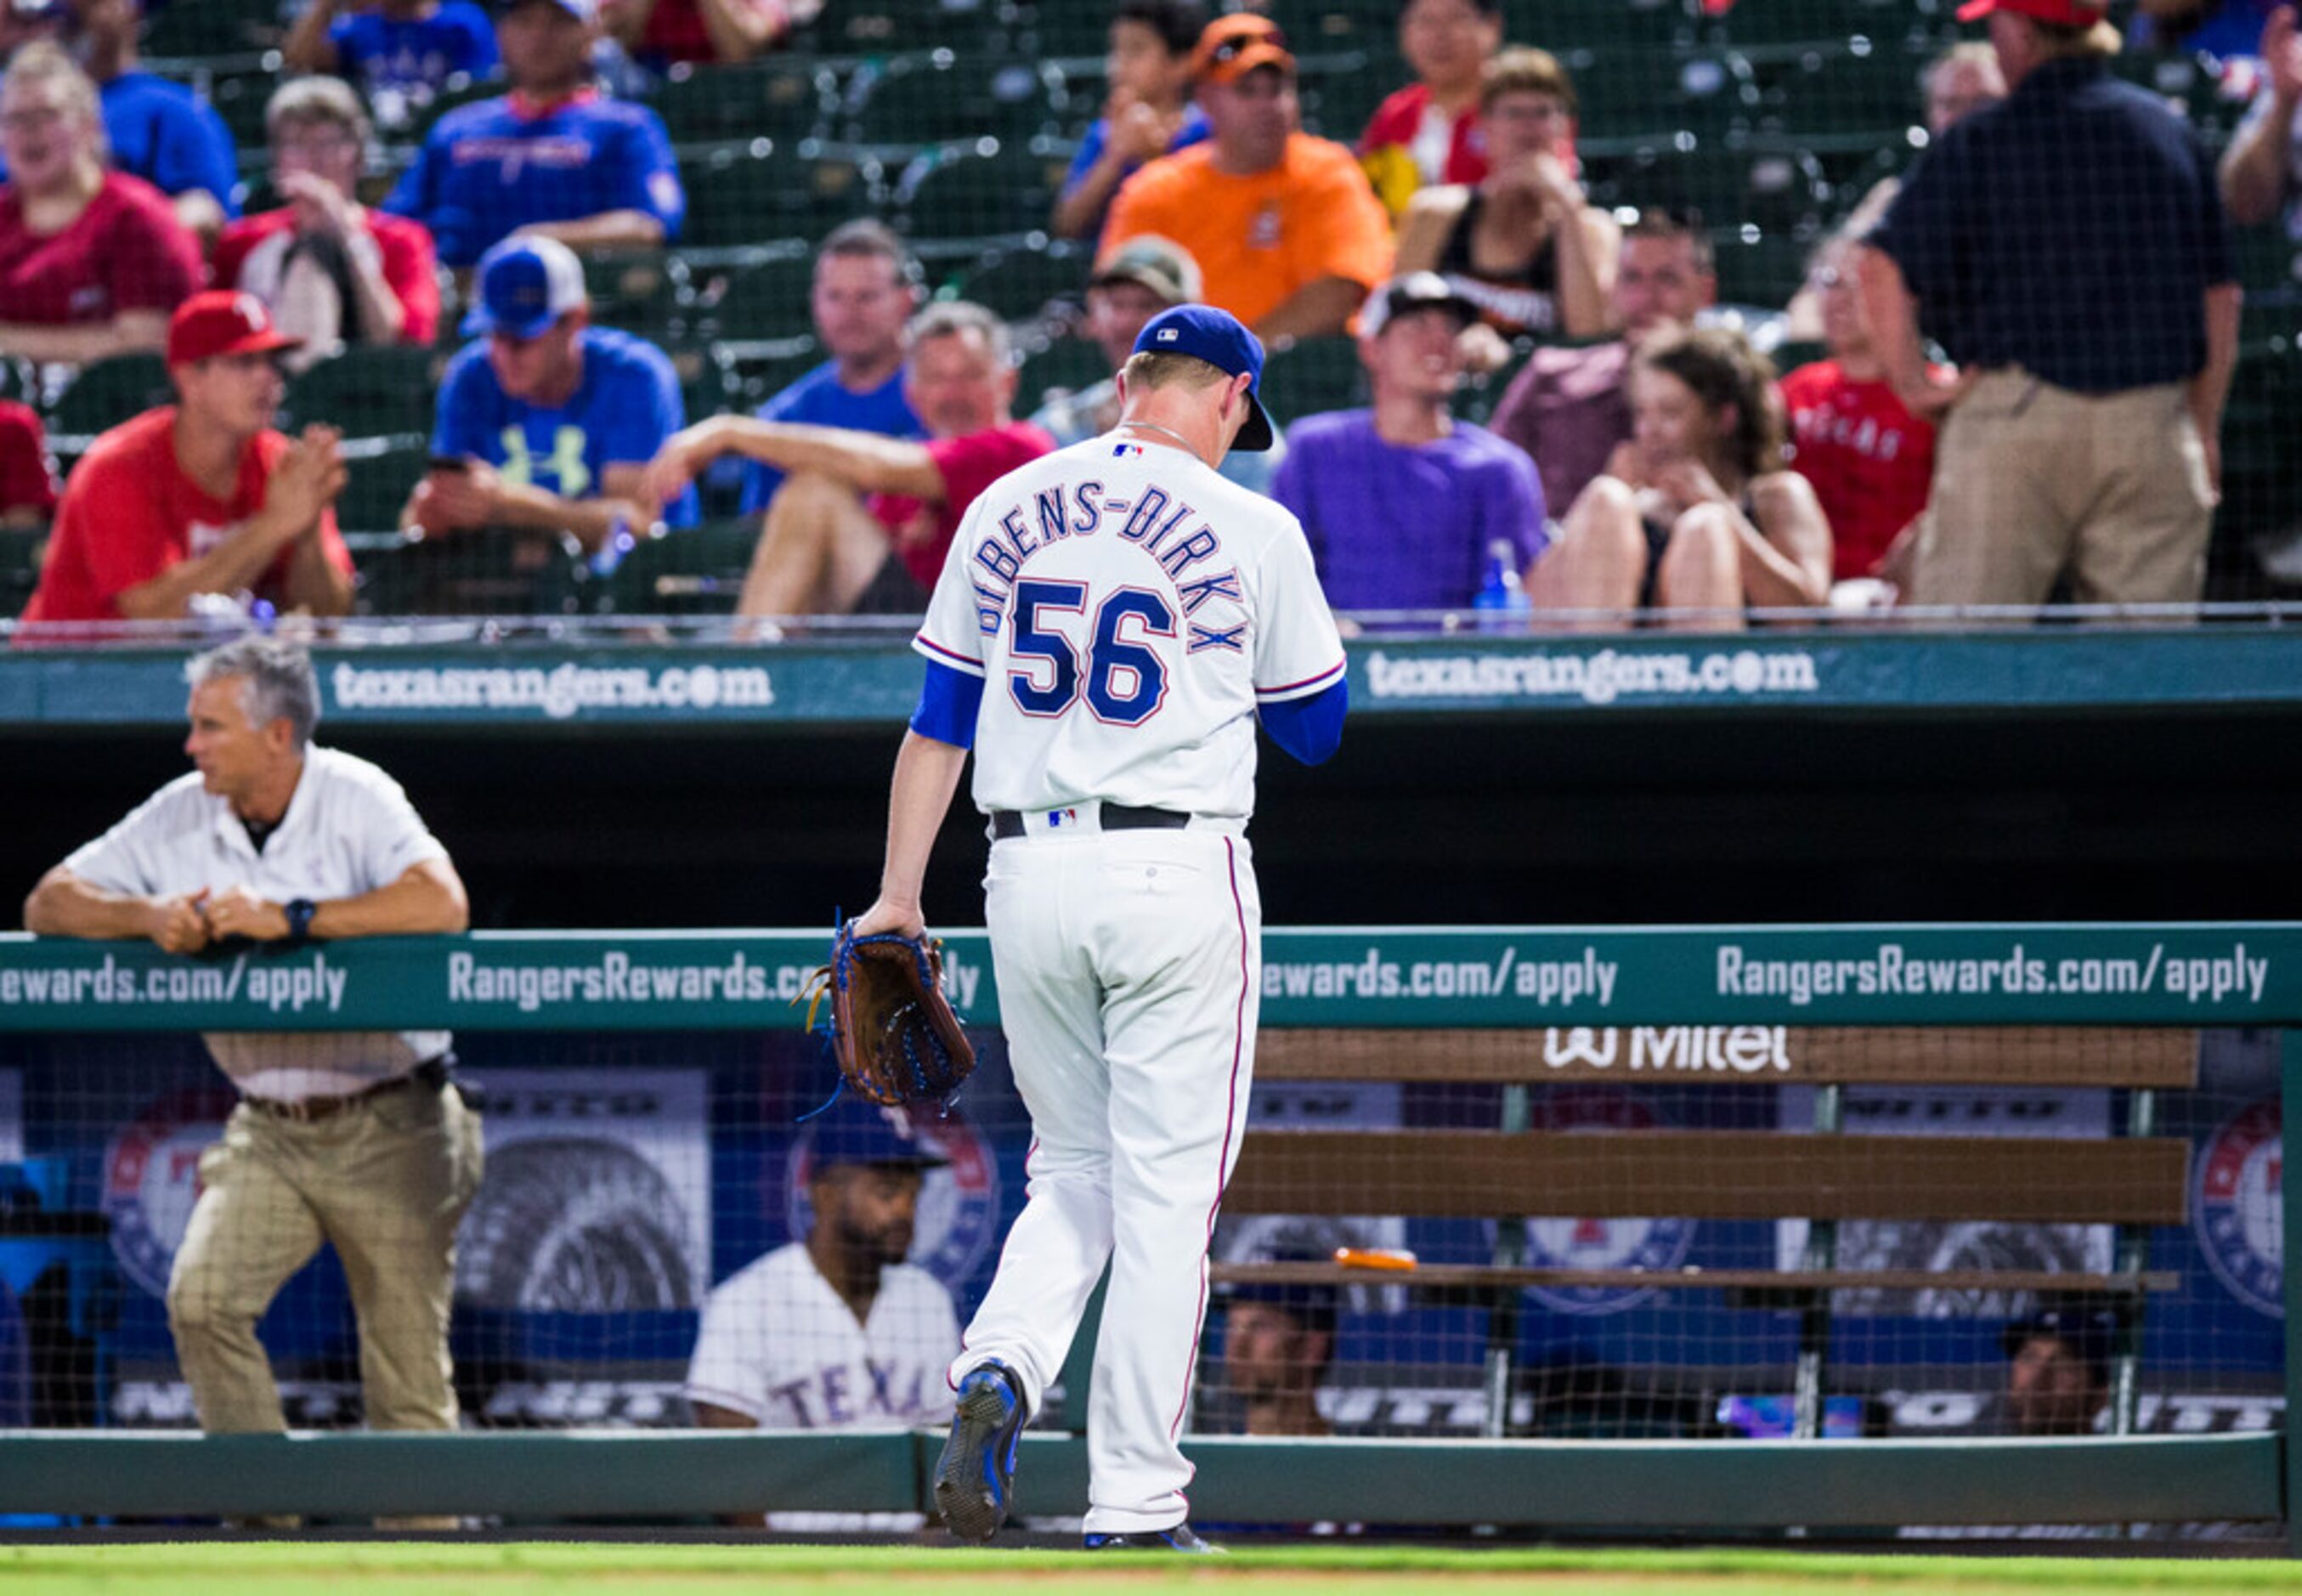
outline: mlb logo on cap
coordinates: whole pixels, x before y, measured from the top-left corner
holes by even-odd
[[[1180,335],[1180,330],[1173,327],[1162,328],[1158,334],[1158,341],[1171,343],[1178,340]]]
[[[1248,375],[1252,379],[1248,392],[1249,416],[1231,445],[1232,449],[1251,452],[1269,449],[1274,440],[1274,431],[1258,394],[1264,357],[1264,347],[1250,330],[1226,311],[1205,305],[1185,305],[1164,310],[1145,325],[1132,348],[1135,354],[1178,355],[1198,359],[1231,376]]]

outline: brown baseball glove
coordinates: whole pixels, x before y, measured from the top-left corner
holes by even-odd
[[[974,1069],[974,1050],[944,993],[941,942],[889,933],[857,937],[849,920],[836,932],[828,964],[818,970],[811,995],[810,1021],[812,1027],[816,1003],[829,999],[830,1040],[835,1056],[847,1086],[875,1104],[890,1106],[948,1100]]]

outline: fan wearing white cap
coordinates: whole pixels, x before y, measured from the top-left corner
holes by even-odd
[[[478,303],[462,324],[476,340],[455,357],[442,381],[433,445],[433,467],[413,491],[402,523],[434,534],[490,527],[570,532],[589,550],[604,549],[658,519],[651,500],[643,509],[639,484],[649,459],[684,424],[684,406],[676,374],[664,352],[634,334],[592,326],[582,266],[568,247],[549,239],[518,238],[498,246],[481,262]],[[670,525],[692,525],[698,512],[692,491],[670,500],[660,517]]]

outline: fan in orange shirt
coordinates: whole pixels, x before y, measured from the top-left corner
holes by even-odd
[[[1239,14],[1219,18],[1205,32],[1193,58],[1197,98],[1213,130],[1210,140],[1146,164],[1121,189],[1101,243],[1105,256],[1129,239],[1149,233],[1174,240],[1203,268],[1206,302],[1245,321],[1266,342],[1344,332],[1367,291],[1390,275],[1393,251],[1388,217],[1349,149],[1300,131],[1294,60],[1278,27],[1261,16]]]

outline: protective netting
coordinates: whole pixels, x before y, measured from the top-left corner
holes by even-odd
[[[1013,0],[833,0],[764,55],[735,65],[658,36],[600,55],[602,82],[660,116],[685,197],[668,248],[585,251],[595,322],[644,335],[670,356],[685,418],[752,409],[825,358],[807,293],[814,247],[835,224],[865,216],[890,222],[917,255],[931,293],[980,301],[1013,323],[1022,364],[1019,417],[1110,374],[1086,319],[1085,277],[1096,251],[1092,225],[1055,231],[1055,203],[1111,97],[1109,7]],[[1844,264],[1816,253],[1867,200],[1874,206],[1966,98],[1956,74],[1932,71],[1962,31],[1937,0],[1549,0],[1502,7],[1504,39],[1551,51],[1575,94],[1572,160],[1589,202],[1623,221],[1659,210],[1690,220],[1716,256],[1718,306],[1788,373],[1829,357],[1821,303]],[[618,566],[616,547],[522,531],[411,545],[396,529],[429,455],[439,375],[456,346],[464,296],[450,280],[435,342],[356,346],[291,382],[283,416],[342,426],[350,468],[337,514],[363,573],[360,607],[374,612],[710,613],[733,608],[756,537],[739,470],[715,471],[702,483],[701,531],[647,543]],[[2294,319],[2290,181],[2237,237],[2247,298],[2205,597],[2250,600],[2285,592],[2302,483],[2292,461]],[[147,24],[147,64],[196,88],[233,132],[245,210],[280,203],[264,111],[282,81],[292,12],[263,0],[173,0]],[[1841,577],[1862,576],[1923,498],[1925,437],[1813,372],[1788,391],[1793,439],[1826,474]],[[1272,4],[1296,55],[1305,130],[1360,147],[1384,97],[1416,80],[1392,4]],[[2220,155],[2267,91],[2256,45],[2215,6],[2206,28],[2186,35],[2153,4],[2113,70],[2166,98]],[[88,365],[0,362],[0,387],[38,409],[63,467],[102,432],[167,395],[159,359],[140,354]],[[500,79],[449,77],[436,86],[365,82],[377,136],[358,192],[382,202],[442,114],[501,93]],[[1321,336],[1281,353],[1270,372],[1271,407],[1282,421],[1365,402],[1367,378],[1349,339]],[[1500,367],[1474,378],[1457,404],[1461,416],[1487,419],[1550,330],[1518,331]],[[29,594],[43,540],[29,529],[0,533],[4,603]],[[1390,198],[1416,155],[1411,139],[1365,155]]]
[[[1520,1031],[1266,1030],[1243,1156],[1226,1203],[1194,1424],[1198,1432],[1580,1438],[2187,1433],[2273,1428],[2282,1410],[2278,1032],[2083,1029],[1949,1029],[1670,1026]],[[270,1365],[291,1426],[355,1426],[386,1391],[399,1425],[426,1426],[422,1373],[380,1359],[381,1344],[424,1346],[423,1324],[390,1319],[434,1270],[451,1299],[452,1384],[463,1426],[663,1427],[711,1417],[786,1428],[938,1422],[954,1333],[981,1297],[1023,1193],[1029,1130],[996,1034],[949,1114],[915,1121],[935,1163],[913,1194],[825,1177],[827,1164],[909,1154],[836,1104],[815,1042],[790,1033],[488,1034],[456,1037],[461,1095],[482,1107],[485,1171],[392,1160],[441,1124],[436,1082],[365,1099],[305,1124],[243,1106],[190,1036],[21,1036],[0,1042],[0,1154],[11,1160],[0,1227],[0,1425],[183,1428],[197,1422],[179,1348],[191,1336],[210,1348],[203,1403],[248,1414]],[[252,1316],[268,1269],[282,1279],[253,1368],[216,1353],[234,1308]],[[466,1200],[449,1287],[440,1246],[392,1215]],[[288,1039],[307,1069],[332,1072],[364,1044],[319,1034]],[[185,1260],[194,1206],[223,1190],[195,1272]],[[362,1349],[351,1294],[365,1280],[385,1332]],[[901,1257],[915,1269],[843,1306],[836,1293]],[[855,1312],[870,1314],[870,1353],[857,1352]],[[243,1087],[300,1096],[279,1074]],[[1339,1247],[1380,1266],[1339,1272]],[[1051,1396],[1050,1422],[1081,1422]]]

